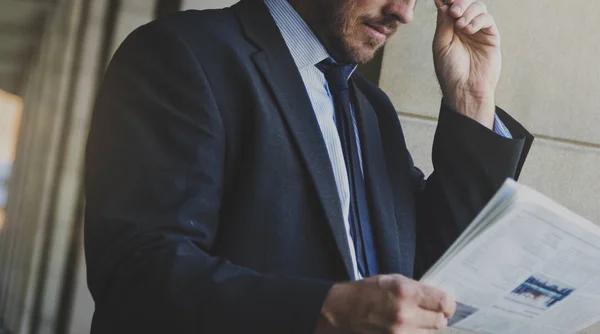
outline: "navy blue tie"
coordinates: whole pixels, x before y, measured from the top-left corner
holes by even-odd
[[[350,91],[348,82],[353,66],[346,66],[335,63],[330,59],[328,59],[316,65],[325,75],[334,101],[335,109],[336,126],[339,134],[347,172],[350,192],[350,212],[349,217],[350,233],[353,239],[359,271],[363,277],[378,275],[379,269],[372,229],[370,224],[369,213],[365,184],[361,167],[356,133],[354,125]]]

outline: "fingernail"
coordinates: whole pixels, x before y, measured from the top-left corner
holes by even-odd
[[[461,26],[466,24],[466,18],[462,17],[464,18],[461,18],[458,22],[459,26],[460,24]]]
[[[460,14],[462,11],[463,10],[459,7],[453,7],[451,10],[452,12],[456,14]]]

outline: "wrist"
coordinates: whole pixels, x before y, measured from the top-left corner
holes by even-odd
[[[329,334],[336,333],[339,329],[340,326],[338,317],[340,302],[343,295],[345,295],[347,288],[347,284],[340,283],[332,286],[322,306],[315,334]]]
[[[456,96],[450,97],[444,97],[444,103],[453,110],[461,114],[471,118],[490,129],[493,129],[495,117],[495,100],[493,96],[482,98],[478,98],[467,95],[461,95],[460,97]]]

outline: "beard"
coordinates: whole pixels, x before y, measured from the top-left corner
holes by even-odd
[[[347,64],[363,64],[369,62],[384,45],[382,41],[367,33],[368,26],[384,27],[394,32],[400,25],[396,19],[382,15],[378,16],[361,13],[357,0],[320,0],[318,1],[299,1],[301,6],[306,6],[309,2],[311,8],[305,8],[305,19],[309,25],[320,39],[331,55],[337,62]]]

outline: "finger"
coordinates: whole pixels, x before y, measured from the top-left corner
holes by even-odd
[[[429,330],[440,330],[447,327],[448,321],[443,313],[426,310],[416,307],[407,306],[405,309],[398,313],[396,321],[394,326],[402,328],[420,329]]]
[[[459,28],[463,28],[469,25],[472,21],[474,19],[482,14],[487,12],[487,7],[484,3],[480,1],[476,1],[468,7],[461,17],[456,21],[456,26]]]
[[[451,44],[454,36],[454,20],[449,14],[449,5],[444,5],[438,9],[437,22],[436,30],[435,35],[433,46],[434,50],[440,50],[444,49]]]
[[[421,285],[421,290],[417,302],[420,307],[426,310],[443,313],[449,319],[454,313],[456,309],[456,303],[452,297],[451,297],[445,292],[437,288],[425,285]]]
[[[443,0],[434,0],[436,8],[439,8],[445,5],[445,1]]]
[[[472,20],[470,24],[466,26],[463,30],[466,34],[472,35],[480,31],[490,35],[497,35],[498,33],[497,27],[493,18],[491,14],[487,13],[483,13]]]
[[[456,19],[460,18],[463,15],[467,8],[468,8],[477,0],[456,0],[451,6],[450,15]]]
[[[450,8],[447,4],[443,6],[438,8],[437,24],[437,28],[440,29],[440,28],[445,29],[452,28],[454,19],[450,17],[449,12]]]
[[[396,329],[392,329],[391,333],[396,334],[431,334],[431,331],[429,330],[414,329],[406,328],[408,329],[402,328],[398,328]]]

